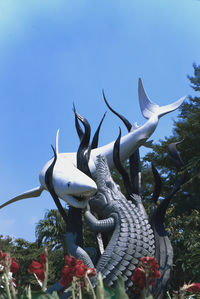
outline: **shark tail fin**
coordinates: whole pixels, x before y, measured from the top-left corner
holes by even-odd
[[[44,189],[42,186],[39,186],[35,188],[27,191],[13,198],[0,206],[0,209],[10,204],[23,199],[35,197],[39,197]]]
[[[139,100],[141,111],[144,117],[147,119],[151,118],[153,115],[157,115],[158,117],[159,118],[164,115],[175,110],[182,104],[186,97],[183,97],[176,101],[171,104],[163,106],[160,106],[151,101],[148,97],[144,89],[141,78],[139,78],[138,87],[138,92]]]

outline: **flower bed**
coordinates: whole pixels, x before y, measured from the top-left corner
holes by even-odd
[[[62,292],[67,289],[70,293],[72,299],[81,298],[106,299],[111,298],[119,298],[128,299],[128,295],[126,293],[123,278],[119,276],[114,288],[104,286],[100,272],[97,274],[95,268],[89,268],[80,260],[74,257],[65,256],[65,264],[61,272],[59,283],[61,291]],[[0,299],[25,299],[60,298],[56,292],[49,293],[47,288],[48,272],[48,253],[46,249],[44,251],[40,256],[40,262],[33,260],[31,264],[27,270],[27,274],[33,274],[41,287],[41,292],[35,292],[31,291],[30,286],[25,286],[23,290],[18,290],[17,282],[15,279],[15,275],[20,267],[13,257],[8,253],[4,253],[0,250]],[[133,272],[132,280],[134,284],[133,290],[133,294],[136,294],[137,298],[143,298],[154,299],[151,293],[155,280],[161,276],[157,262],[154,257],[142,257],[137,267]],[[174,292],[172,295],[168,294],[168,298],[174,299],[195,298],[190,294],[197,294],[200,290],[200,283],[190,283],[188,284],[184,284],[182,288],[180,288],[179,292]],[[95,288],[92,287],[91,278],[95,279]]]

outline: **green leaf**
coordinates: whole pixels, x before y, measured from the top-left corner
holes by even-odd
[[[100,272],[98,275],[97,281],[96,294],[97,299],[104,299],[104,287],[102,277]]]
[[[104,285],[103,282],[102,277],[100,272],[98,275],[98,280],[96,290],[96,295],[97,299],[115,299],[116,297],[115,298],[115,293],[113,289]]]
[[[104,286],[104,299],[116,299],[116,296],[114,290],[110,287]]]
[[[122,299],[120,298],[127,299],[129,298],[127,294],[126,294],[124,281],[122,276],[120,275],[118,278],[118,279],[115,286],[115,298],[118,299]]]
[[[7,299],[7,295],[4,289],[0,288],[0,299]]]
[[[153,299],[153,298],[152,294],[149,294],[148,296],[146,289],[144,289],[141,293],[141,298],[144,299]]]

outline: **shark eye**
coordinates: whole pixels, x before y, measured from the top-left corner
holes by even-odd
[[[70,187],[71,183],[72,182],[68,182],[67,185],[68,189]]]

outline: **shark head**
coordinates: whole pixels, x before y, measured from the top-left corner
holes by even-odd
[[[61,153],[57,155],[57,159],[53,169],[52,178],[52,184],[55,192],[58,197],[63,200],[71,206],[84,209],[87,205],[89,198],[94,195],[97,191],[97,186],[95,182],[88,176],[81,171],[76,167],[76,155],[73,153]],[[23,192],[23,193],[0,205],[0,209],[10,204],[23,199],[31,198],[40,196],[43,190],[48,190],[45,181],[46,172],[54,160],[52,159],[45,164],[40,173],[39,177],[41,185],[33,189]]]
[[[74,160],[73,156],[60,153],[57,156],[56,162],[53,169],[52,177],[52,181],[53,187],[55,192],[58,197],[66,202],[71,206],[78,208],[86,208],[88,201],[88,199],[96,193],[97,189],[96,183],[92,179],[77,168]],[[40,174],[40,182],[44,189],[48,189],[45,182],[45,178],[47,170],[52,163],[52,159],[45,164]]]

